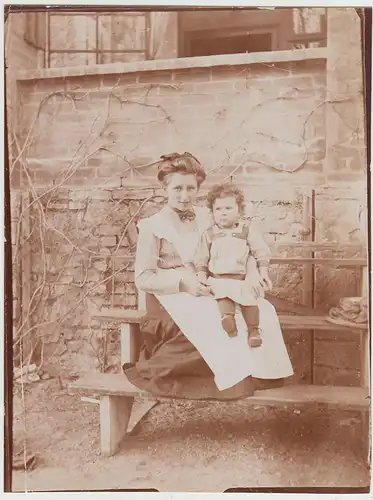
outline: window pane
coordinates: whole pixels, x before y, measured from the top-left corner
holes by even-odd
[[[50,56],[50,68],[73,66],[88,65],[92,65],[96,64],[96,53],[51,53]]]
[[[56,15],[50,14],[50,50],[95,50],[96,46],[96,17],[94,14],[90,15]]]
[[[99,56],[99,63],[101,64],[121,62],[132,62],[145,60],[145,54],[143,53],[100,53]]]
[[[318,33],[322,31],[322,19],[326,12],[324,8],[293,8],[293,25],[295,34],[314,33]]]
[[[146,20],[145,16],[122,14],[111,15],[100,15],[99,20],[99,46],[101,50],[134,50],[145,51],[145,46]]]

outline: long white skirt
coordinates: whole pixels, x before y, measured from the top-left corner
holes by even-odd
[[[263,343],[260,347],[249,348],[247,341],[247,328],[241,313],[237,308],[236,318],[238,331],[237,337],[230,338],[222,328],[221,319],[216,300],[211,297],[195,297],[186,293],[179,293],[170,295],[157,295],[157,299],[168,312],[183,333],[196,348],[209,366],[215,377],[215,382],[219,390],[225,390],[235,385],[248,376],[264,379],[274,379],[285,378],[293,375],[293,371],[289,356],[285,345],[277,313],[271,303],[264,299],[258,300]]]

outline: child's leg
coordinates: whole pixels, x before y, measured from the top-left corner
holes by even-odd
[[[228,298],[223,298],[221,299],[217,299],[217,301],[222,320],[222,325],[224,329],[230,337],[237,336],[237,330],[235,318],[235,302]]]
[[[262,342],[259,325],[259,309],[257,305],[249,306],[245,306],[241,305],[242,314],[248,329],[248,342],[251,347],[256,347],[261,346]]]

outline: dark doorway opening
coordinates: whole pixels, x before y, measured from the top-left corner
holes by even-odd
[[[270,33],[229,35],[225,36],[220,35],[216,36],[205,32],[203,36],[198,36],[192,32],[186,37],[190,39],[186,41],[186,46],[189,57],[207,56],[225,54],[232,54],[258,52],[272,51],[272,34]]]

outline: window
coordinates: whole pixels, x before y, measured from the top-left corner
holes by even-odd
[[[276,8],[266,9],[244,8],[221,10],[187,10],[179,12],[119,12],[72,12],[54,11],[28,13],[25,40],[31,45],[44,53],[45,67],[56,67],[126,62],[166,57],[193,57],[226,54],[273,51],[326,46],[326,8]]]
[[[326,46],[327,31],[326,8],[293,8],[293,35],[289,40],[292,49],[297,49],[315,47],[321,47]]]
[[[44,50],[46,55],[45,60],[46,67],[55,67],[98,64],[118,62],[124,62],[147,59],[149,28],[149,14],[145,12],[82,13],[46,12],[44,16],[44,27],[41,27],[41,20],[36,13],[29,13],[26,41],[32,45],[36,46],[32,40],[40,34],[43,29],[46,34],[44,47],[38,46]]]
[[[248,9],[224,11],[220,10],[199,11],[187,11],[179,13],[179,57],[187,57],[236,53],[275,51],[312,47],[326,46],[326,8],[274,8],[269,10]]]

